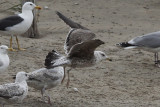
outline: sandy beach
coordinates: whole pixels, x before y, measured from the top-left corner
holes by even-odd
[[[1,80],[0,84],[11,82],[13,82],[12,75],[13,75],[20,71],[30,72],[43,67],[45,58],[49,51],[54,49],[65,56],[63,47],[66,36],[70,28],[56,15],[55,11],[59,11],[66,16],[88,28],[96,34],[99,39],[103,40],[105,44],[96,49],[104,52],[114,60],[112,61],[102,61],[93,67],[80,69],[75,69],[70,72],[70,77],[71,81],[68,90],[66,87],[66,81],[61,85],[47,91],[51,96],[52,107],[160,107],[160,68],[154,66],[154,55],[155,54],[140,50],[128,50],[120,49],[114,45],[117,43],[130,40],[134,37],[160,30],[160,1],[156,0],[64,0],[38,0],[36,3],[42,7],[48,6],[48,9],[42,9],[39,16],[38,27],[40,35],[40,38],[30,38],[22,36],[19,36],[20,44],[23,48],[27,49],[26,51],[8,52],[11,61],[8,69],[5,73],[0,75]],[[50,105],[42,102],[40,92],[32,88],[29,88],[29,92],[27,97],[21,105],[17,104],[7,105],[4,107],[14,107],[18,106],[23,107],[50,107]],[[0,43],[9,46],[9,42],[10,36],[0,32]],[[14,15],[12,11],[8,10],[0,14],[0,19],[10,15]],[[6,3],[0,6],[0,11],[1,11],[13,5]],[[6,0],[14,4],[19,3],[19,0]],[[18,48],[14,37],[13,44],[13,48]],[[79,92],[75,92],[73,88],[77,88]],[[5,0],[1,0],[0,2],[6,1]]]

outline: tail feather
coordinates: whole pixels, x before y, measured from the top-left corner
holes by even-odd
[[[136,45],[130,44],[127,42],[124,42],[116,44],[116,46],[119,46],[124,48],[129,47],[134,47]]]
[[[68,25],[72,28],[77,28],[77,29],[81,28],[82,29],[89,30],[89,29],[71,20],[59,12],[57,10],[56,13],[59,17],[61,19]]]
[[[44,66],[45,64],[46,68],[51,68],[53,64],[54,60],[56,60],[60,58],[61,56],[59,53],[54,50],[53,49],[51,53],[50,51],[46,57]]]

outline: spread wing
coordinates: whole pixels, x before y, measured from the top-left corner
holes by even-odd
[[[56,12],[56,13],[59,17],[61,19],[68,25],[72,28],[82,29],[89,30],[89,29],[81,25],[80,24],[73,21],[65,16],[61,13],[57,11]]]
[[[54,50],[52,50],[52,51],[47,54],[49,55],[47,55],[45,60],[45,64],[43,64],[47,67],[46,68],[50,69],[48,68],[52,68],[52,65],[61,57],[63,56],[61,55],[57,52]]]
[[[94,54],[94,50],[99,46],[103,44],[104,44],[104,42],[98,39],[94,39],[96,40],[90,40],[85,42],[79,43],[73,46],[69,52],[68,57],[72,57],[83,58],[92,58]]]
[[[96,35],[92,32],[90,30],[76,29],[72,29],[69,33],[67,37],[64,45],[64,49],[66,50],[66,55],[68,53],[72,46],[78,43],[85,42],[83,41],[93,40],[91,39],[95,38]]]

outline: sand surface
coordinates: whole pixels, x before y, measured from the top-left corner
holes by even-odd
[[[120,42],[127,41],[134,37],[160,30],[160,0],[38,0],[38,5],[43,7],[48,5],[49,9],[41,9],[38,26],[41,37],[37,39],[19,36],[20,43],[22,47],[28,49],[25,51],[13,52],[9,52],[11,62],[6,74],[0,75],[1,80],[1,84],[14,81],[11,75],[13,75],[20,71],[30,72],[43,67],[45,58],[49,51],[53,49],[57,50],[62,54],[64,54],[63,45],[67,34],[69,30],[68,26],[56,16],[55,11],[57,10],[73,20],[92,30],[96,34],[99,39],[103,40],[106,43],[97,49],[103,51],[114,60],[112,62],[104,61],[91,68],[73,70],[70,72],[71,78],[70,87],[67,89],[65,85],[66,83],[48,91],[51,96],[52,106],[55,107],[160,107],[160,68],[155,67],[154,64],[153,53],[151,53],[139,50],[125,50],[115,47],[115,44]],[[20,106],[23,107],[49,107],[49,105],[41,101],[41,95],[39,91],[29,88],[28,96]],[[0,33],[0,40],[1,44],[9,45],[10,36]],[[14,14],[10,11],[0,13],[0,18],[1,18]],[[12,5],[7,3],[7,4],[0,5],[0,11]],[[8,2],[12,2],[13,4],[17,4],[19,0],[7,0]],[[13,47],[16,48],[16,42],[14,37]],[[16,104],[12,105],[7,105],[6,107],[19,106]],[[80,91],[76,93],[72,88],[76,88]],[[6,1],[5,0],[1,0],[0,2]]]

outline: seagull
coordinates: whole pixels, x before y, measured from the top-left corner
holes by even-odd
[[[64,74],[64,68],[60,66],[58,67],[52,68],[46,67],[48,68],[42,68],[29,73],[28,72],[28,77],[29,77],[27,81],[28,86],[29,86],[36,89],[41,91],[42,99],[45,103],[45,101],[44,98],[45,100],[44,93],[47,96],[48,100],[48,104],[52,105],[51,104],[50,97],[45,91],[46,89],[50,89],[55,87],[60,84],[63,78]]]
[[[59,17],[61,19],[68,25],[69,25],[71,29],[68,34],[65,41],[64,46],[64,48],[66,56],[63,56],[54,50],[51,52],[46,56],[45,65],[52,67],[63,66],[64,68],[64,76],[62,80],[62,84],[63,83],[65,76],[65,67],[70,67],[70,68],[67,73],[68,73],[68,75],[67,88],[69,85],[69,80],[70,82],[69,75],[69,71],[73,68],[78,68],[89,67],[94,65],[102,60],[106,59],[110,61],[112,60],[103,52],[101,51],[95,51],[96,48],[101,45],[105,43],[104,42],[98,39],[94,39],[96,36],[92,31],[85,27],[73,21],[65,16],[61,13],[57,11],[56,12],[56,13]]]
[[[61,19],[68,25],[69,25],[69,26],[71,29],[69,32],[65,41],[64,48],[66,54],[68,54],[68,53],[72,46],[78,43],[79,43],[90,40],[96,37],[96,36],[92,31],[85,27],[81,25],[80,24],[73,21],[65,16],[61,13],[57,11],[56,12],[56,13],[59,17]],[[73,39],[70,39],[71,38]]]
[[[116,45],[124,48],[125,49],[138,49],[136,48],[140,49],[154,53],[155,61],[155,65],[159,67],[160,67],[160,60],[158,58],[158,53],[160,50],[160,31],[156,32],[151,33],[136,37],[127,42],[124,42],[116,44]]]
[[[16,76],[16,78],[15,83],[11,83],[0,85],[0,102],[2,105],[2,107],[4,107],[4,104],[9,103],[21,103],[23,99],[27,96],[28,92],[28,88],[26,80],[28,79],[28,77],[26,73],[24,72],[18,72]]]
[[[4,71],[8,68],[10,60],[9,59],[8,54],[7,56],[7,51],[9,48],[5,45],[1,45],[0,48],[0,73]]]
[[[12,50],[10,51],[16,51],[16,50],[12,48],[12,38],[14,34],[16,37],[16,39],[19,51],[20,50],[26,50],[21,48],[20,49],[19,41],[17,35],[23,34],[24,33],[31,27],[33,20],[33,15],[32,11],[34,8],[39,9],[41,9],[41,7],[37,6],[31,2],[27,2],[23,5],[22,9],[22,13],[21,13],[17,15],[10,16],[0,20],[0,31],[10,34],[11,34],[10,43],[10,47],[8,47]]]
[[[94,65],[102,60],[106,60],[104,59],[110,60],[106,54],[104,52],[100,51],[95,51],[96,48],[101,45],[105,43],[104,42],[98,39],[94,39],[96,40],[89,40],[84,42],[78,43],[72,46],[72,47],[69,51],[69,53],[65,56],[60,55],[59,53],[54,50],[53,49],[51,53],[50,51],[46,57],[45,61],[45,65],[51,68],[57,67],[59,66],[63,66],[64,68],[64,76],[62,80],[62,84],[65,77],[65,67],[69,67],[70,68],[67,72],[68,76],[67,87],[68,88],[70,80],[69,75],[69,71],[73,68],[79,68],[90,67]],[[70,40],[72,39],[71,37]]]

